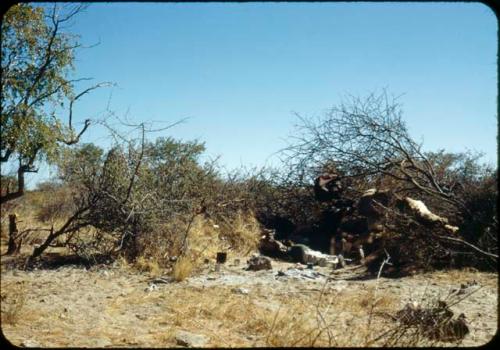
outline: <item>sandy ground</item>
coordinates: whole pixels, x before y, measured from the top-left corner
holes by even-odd
[[[239,261],[231,259],[217,271],[214,264],[207,264],[200,273],[181,282],[168,282],[117,264],[95,266],[88,270],[80,266],[71,265],[52,269],[25,271],[3,267],[1,275],[2,329],[4,336],[15,345],[51,347],[59,346],[82,347],[178,347],[177,331],[184,330],[205,337],[204,347],[311,345],[297,334],[320,326],[319,314],[325,323],[333,324],[327,338],[323,333],[313,345],[364,346],[370,338],[395,325],[382,314],[395,312],[412,300],[422,304],[437,298],[445,300],[459,300],[461,293],[467,297],[451,308],[456,314],[465,313],[470,332],[460,345],[477,346],[489,342],[496,333],[498,302],[497,274],[459,271],[438,272],[396,279],[363,279],[361,269],[332,270],[315,266],[313,270],[295,264],[273,261],[273,270],[245,271],[245,259],[240,257]],[[367,311],[375,302],[377,311],[372,321]],[[470,286],[459,292],[461,284]]]

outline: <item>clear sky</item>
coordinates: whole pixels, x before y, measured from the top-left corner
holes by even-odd
[[[96,82],[112,80],[118,87],[105,89],[87,96],[79,103],[77,111],[80,118],[102,115],[110,98],[110,108],[120,115],[128,114],[136,121],[162,120],[169,123],[189,116],[189,121],[162,134],[188,140],[196,138],[206,142],[208,156],[221,156],[220,162],[227,167],[270,165],[277,162],[271,155],[285,146],[296,120],[293,111],[305,116],[317,116],[339,103],[346,94],[363,96],[385,88],[390,94],[399,95],[410,132],[417,140],[423,138],[426,150],[445,149],[456,152],[468,150],[485,151],[484,161],[497,165],[497,20],[493,12],[481,3],[355,3],[95,3],[77,17],[71,31],[80,35],[82,43],[88,45],[100,42],[98,46],[77,52],[76,77],[93,77]],[[104,133],[95,128],[84,139],[105,144]]]

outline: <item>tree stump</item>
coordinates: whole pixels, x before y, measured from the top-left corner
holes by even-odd
[[[20,245],[18,246],[15,241],[17,234],[18,236],[17,220],[17,216],[15,213],[9,215],[9,233],[8,248],[6,254],[7,255],[11,255],[19,252],[20,248]]]

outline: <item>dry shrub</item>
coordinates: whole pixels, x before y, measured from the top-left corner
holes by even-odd
[[[169,263],[169,258],[180,255],[182,241],[181,236],[186,230],[187,224],[185,218],[178,216],[168,222],[160,223],[154,223],[150,231],[139,236],[138,241],[140,256],[150,258],[157,262],[161,266],[167,266]]]
[[[120,255],[116,260],[116,264],[120,269],[124,269],[124,270],[128,269],[132,267],[131,265],[123,255]]]
[[[37,220],[44,223],[53,223],[59,219],[64,219],[65,216],[70,213],[65,210],[68,206],[64,202],[64,198],[59,202],[56,197],[53,201],[49,201],[37,211]]]
[[[174,266],[173,272],[175,280],[183,280],[185,274],[189,275],[193,272],[200,270],[205,260],[214,260],[218,251],[229,251],[238,256],[245,256],[256,251],[261,233],[260,225],[252,214],[239,211],[232,219],[222,220],[221,224],[216,224],[212,219],[201,216],[195,217],[189,229],[187,241],[187,251],[176,262]],[[179,278],[175,277],[178,273]]]
[[[228,248],[224,241],[222,236],[223,234],[220,226],[210,219],[200,215],[195,217],[188,233],[188,250],[186,253],[191,255],[193,262],[196,266],[200,265],[204,259],[215,259],[216,253],[220,251]]]
[[[153,257],[147,258],[141,256],[134,262],[134,267],[140,271],[144,272],[148,272],[151,276],[156,277],[160,276],[162,273],[162,269],[157,261],[152,258]]]
[[[407,331],[412,328],[415,328],[414,332],[419,332],[423,336],[432,340],[437,340],[451,342],[463,339],[469,330],[466,324],[464,315],[462,314],[456,319],[452,319],[453,313],[449,308],[446,302],[440,300],[435,307],[425,308],[408,304],[401,310],[397,312],[396,319],[401,323],[401,329]]]
[[[466,316],[462,313],[456,317],[451,308],[463,301],[483,287],[477,286],[477,281],[473,280],[465,284],[461,284],[460,289],[451,290],[446,297],[442,298],[438,295],[427,295],[427,288],[420,302],[414,301],[407,302],[404,307],[395,312],[389,312],[385,314],[393,320],[393,325],[376,337],[374,341],[383,346],[440,346],[451,343],[459,346],[470,330]],[[463,277],[462,272],[457,275]],[[469,290],[473,286],[477,287]],[[456,283],[455,279],[452,284]]]
[[[351,293],[325,289],[321,293],[318,298],[313,300],[305,297],[285,298],[281,300],[281,307],[277,312],[265,314],[264,320],[266,324],[264,345],[275,347],[333,347],[368,346],[375,335],[380,333],[386,326],[386,320],[378,316],[396,307],[397,301],[393,296],[376,292],[376,288],[368,288],[367,290]]]
[[[50,223],[52,224],[66,219],[71,216],[75,208],[73,198],[74,193],[70,187],[56,184],[48,184],[45,186],[38,186],[41,188],[32,194],[30,202],[36,209],[36,220],[42,223]]]
[[[464,338],[470,331],[463,313],[456,318],[446,302],[439,300],[434,300],[427,305],[421,305],[409,303],[403,308],[391,316],[396,324],[376,337],[377,344],[384,346],[439,346],[448,343],[460,344]]]
[[[171,265],[171,258],[177,258],[173,268],[179,276],[179,280],[183,280],[188,275],[201,269],[206,259],[213,261],[219,251],[229,251],[233,254],[240,256],[245,256],[257,250],[257,248],[261,233],[260,225],[251,213],[238,212],[231,218],[223,218],[219,217],[218,222],[204,215],[195,215],[191,219],[179,217],[166,224],[159,225],[158,229],[142,237],[140,243],[141,255],[137,260],[139,269],[151,272],[150,268],[141,267],[144,263],[153,261],[160,267],[167,267]],[[182,250],[186,232],[187,232],[186,251]]]
[[[1,317],[2,323],[6,324],[15,325],[20,318],[27,299],[27,291],[25,286],[23,283],[15,288],[15,293],[2,295],[1,312]],[[14,288],[10,288],[4,285],[4,290],[10,290]]]
[[[241,255],[246,256],[256,251],[262,234],[261,227],[252,212],[246,212],[238,211],[234,218],[231,220],[224,221],[221,226],[222,230],[222,238],[227,240],[229,246],[228,248],[234,252]]]
[[[190,276],[193,271],[194,267],[193,260],[191,257],[187,256],[180,256],[176,261],[173,267],[172,272],[172,277],[173,277],[175,281],[179,282],[184,280]]]
[[[123,270],[135,271],[139,271],[144,273],[148,273],[152,277],[158,277],[162,275],[164,271],[162,267],[155,258],[151,257],[140,256],[136,260],[132,262],[127,259],[124,255],[121,255],[116,258],[115,263],[117,267]]]
[[[178,258],[174,266],[174,268],[177,264],[177,268],[183,271],[188,259],[192,266],[192,270],[199,266],[205,258],[213,259],[218,251],[224,248],[222,244],[223,241],[219,238],[220,230],[211,220],[201,215],[194,216],[189,224],[188,219],[178,217],[170,222],[159,225],[157,229],[141,237],[140,244],[141,254],[136,261],[140,264],[145,261],[152,261],[160,267],[169,267],[172,262],[171,258]],[[187,240],[187,251],[183,252],[182,247],[186,231],[188,235]],[[184,255],[183,260],[177,257]]]
[[[324,345],[324,340],[322,336],[323,330],[320,324],[316,324],[314,315],[303,311],[307,309],[307,305],[296,304],[284,310],[279,310],[271,317],[267,317],[267,329],[268,333],[265,339],[265,345],[272,347],[293,347],[297,346],[304,347],[313,346],[321,344]],[[334,345],[330,343],[329,346]]]
[[[55,239],[55,243],[67,248],[74,253],[92,263],[97,263],[100,261],[110,261],[117,256],[116,247],[116,237],[111,233],[99,230],[90,226],[79,229],[76,233],[67,235],[63,235]],[[68,238],[71,235],[71,239]]]

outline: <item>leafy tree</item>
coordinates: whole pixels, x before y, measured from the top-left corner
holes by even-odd
[[[4,203],[24,195],[25,173],[37,172],[37,165],[42,160],[53,161],[63,143],[69,145],[77,143],[90,124],[90,120],[86,120],[81,130],[77,132],[73,125],[73,103],[89,92],[103,85],[98,84],[78,93],[73,92],[74,83],[83,79],[70,79],[69,76],[73,69],[75,49],[81,47],[76,36],[62,32],[75,16],[84,9],[84,5],[66,5],[62,8],[56,4],[50,9],[21,3],[11,7],[3,17],[1,27],[1,95],[0,118],[1,131],[0,148],[0,163],[17,164],[17,190],[1,194],[0,203]],[[65,107],[64,102],[69,102],[68,121],[66,125],[55,113],[56,106]]]

